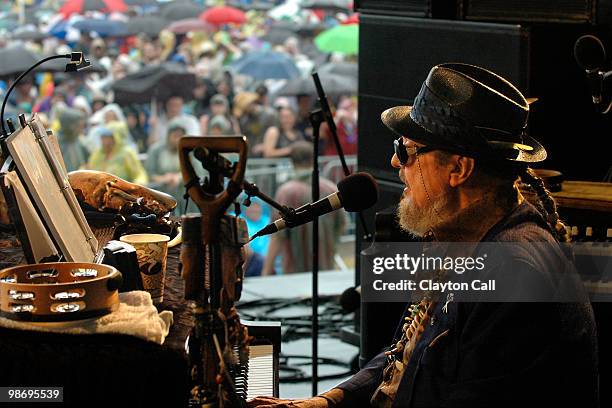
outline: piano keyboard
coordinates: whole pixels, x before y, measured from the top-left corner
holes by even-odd
[[[274,367],[273,344],[249,346],[249,351],[247,375],[247,400],[259,396],[274,396]]]
[[[247,361],[241,361],[231,372],[237,392],[240,398],[248,400],[257,396],[265,396],[278,397],[279,377],[279,358],[281,343],[280,322],[267,322],[261,321],[253,322],[243,320],[242,324],[248,328],[249,334],[254,337],[249,347],[249,351]],[[235,349],[236,356],[238,357],[237,349]]]

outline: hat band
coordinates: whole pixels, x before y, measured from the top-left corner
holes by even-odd
[[[523,143],[524,128],[515,133],[509,132],[499,129],[475,126],[456,112],[453,108],[434,93],[424,82],[414,102],[410,115],[411,119],[426,131],[437,136],[440,140],[435,144],[443,148],[476,157],[485,154],[500,153],[507,158],[516,158],[520,151],[530,151],[534,148]],[[489,140],[484,134],[490,134],[496,140]]]

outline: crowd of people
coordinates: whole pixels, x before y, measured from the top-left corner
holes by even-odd
[[[178,155],[178,141],[183,136],[212,136],[245,135],[249,144],[249,158],[292,158],[295,146],[312,146],[312,127],[308,118],[316,103],[316,95],[308,94],[281,96],[276,93],[288,79],[258,80],[236,73],[230,64],[241,56],[258,49],[273,49],[290,57],[301,70],[302,77],[307,77],[312,68],[329,61],[354,61],[354,56],[316,52],[316,58],[309,57],[305,50],[314,50],[313,37],[291,36],[281,41],[266,42],[265,34],[278,23],[263,13],[254,12],[244,26],[228,25],[216,26],[216,32],[192,32],[177,34],[164,30],[157,35],[103,36],[93,32],[82,31],[76,36],[70,34],[25,40],[5,36],[0,39],[0,48],[21,47],[47,56],[81,50],[99,69],[74,73],[39,72],[23,79],[9,97],[5,117],[35,113],[57,137],[67,170],[88,169],[105,171],[131,182],[146,185],[173,195],[178,203],[175,216],[198,210],[194,204],[186,205]],[[116,100],[112,85],[117,81],[144,68],[167,62],[179,63],[196,77],[191,96],[177,92],[162,100],[153,100],[147,103],[126,104]],[[340,141],[346,155],[356,154],[357,146],[357,111],[355,91],[332,95]],[[328,155],[337,155],[328,130],[323,126],[320,153]],[[345,14],[323,13],[320,28],[336,24],[348,14],[348,9]],[[0,79],[0,96],[4,94],[18,73]],[[41,21],[35,29],[44,32],[50,28]],[[127,14],[136,15],[144,11],[139,8],[130,8]],[[267,273],[282,270],[268,264]],[[265,256],[267,243],[258,252]],[[285,266],[284,271],[297,270],[292,266]],[[265,191],[273,197],[277,191]]]

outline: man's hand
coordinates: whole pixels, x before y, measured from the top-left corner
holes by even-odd
[[[263,396],[257,397],[247,402],[247,406],[250,408],[254,407],[265,408],[330,408],[338,406],[341,404],[345,396],[344,391],[338,388],[334,388],[322,394],[324,396],[317,396],[307,399],[301,399],[289,400]]]
[[[273,397],[259,396],[247,402],[247,407],[252,408],[252,407],[265,408],[328,408],[328,404],[327,400],[321,397],[315,397],[307,399],[294,399],[296,400],[281,399]]]

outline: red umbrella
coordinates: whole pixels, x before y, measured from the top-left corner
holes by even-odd
[[[74,13],[81,14],[86,11],[99,11],[107,13],[118,12],[125,12],[129,9],[123,0],[66,0],[59,10],[60,13],[67,17]]]
[[[354,13],[341,23],[342,25],[355,24],[359,24],[359,13]]]
[[[246,21],[246,17],[244,12],[236,8],[225,6],[218,7],[214,7],[210,8],[205,11],[200,15],[200,19],[214,25],[220,25],[233,23],[234,24],[241,24]]]

